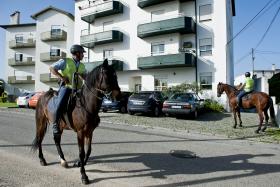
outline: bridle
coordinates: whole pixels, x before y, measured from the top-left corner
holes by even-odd
[[[95,88],[97,87],[93,88],[93,89],[100,93],[107,98],[109,98],[112,93],[112,91],[109,92],[105,90],[100,89],[101,85],[104,80],[104,70],[103,67],[101,71],[102,73],[101,80],[99,86],[99,88]],[[94,95],[97,99],[102,100],[103,98],[98,96],[94,91],[90,88],[89,87],[86,83],[85,81],[83,85],[84,86],[90,91],[92,95]]]

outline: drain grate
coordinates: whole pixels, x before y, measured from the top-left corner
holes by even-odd
[[[170,152],[170,156],[171,155],[175,157],[182,158],[190,158],[188,159],[194,158],[198,158],[198,156],[194,153],[190,151],[184,150],[171,150]]]

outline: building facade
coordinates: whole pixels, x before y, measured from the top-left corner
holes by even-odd
[[[216,86],[218,82],[233,83],[233,47],[232,43],[228,43],[232,37],[232,18],[235,14],[234,4],[234,0],[137,0],[133,1],[123,0],[97,0],[93,1],[83,0],[76,0],[75,7],[75,35],[74,39],[75,43],[79,43],[87,48],[87,54],[85,60],[88,68],[91,69],[100,63],[104,58],[108,58],[117,70],[119,84],[122,90],[128,91],[151,90],[162,90],[172,86],[184,83],[197,83],[211,95],[216,95]]]
[[[2,25],[0,26],[6,30],[6,46],[5,67],[6,73],[5,78],[8,84],[7,86],[9,94],[14,95],[18,95],[22,92],[45,91],[51,87],[56,88],[58,87],[57,80],[49,71],[49,65],[54,62],[60,59],[68,56],[71,57],[68,52],[74,40],[74,16],[69,13],[51,6],[50,6],[37,13],[36,13],[31,16],[37,23],[30,23],[20,24],[20,13],[17,11],[11,15],[11,20],[9,25]]]

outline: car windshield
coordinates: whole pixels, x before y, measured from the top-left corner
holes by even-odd
[[[187,101],[192,100],[193,96],[191,94],[187,93],[179,93],[172,95],[170,98],[170,100],[175,101]]]
[[[26,92],[19,95],[21,96],[18,97],[23,97],[28,95],[31,94]]]
[[[138,94],[133,94],[131,97],[131,99],[148,99],[150,97],[151,93],[136,93]]]

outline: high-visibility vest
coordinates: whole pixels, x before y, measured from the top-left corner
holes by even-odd
[[[245,85],[246,83],[244,90],[247,92],[249,92],[253,90],[254,86],[254,80],[252,78],[248,77],[247,77],[245,81]]]
[[[72,88],[72,84],[73,74],[77,71],[79,73],[85,73],[86,70],[84,64],[82,63],[79,64],[78,71],[77,70],[76,65],[76,64],[73,59],[69,58],[64,59],[66,60],[66,66],[64,70],[62,71],[61,72],[62,76],[67,77],[69,81],[69,82],[66,86],[70,88]],[[77,89],[81,88],[82,84],[82,80],[79,78],[78,77],[78,82]]]

